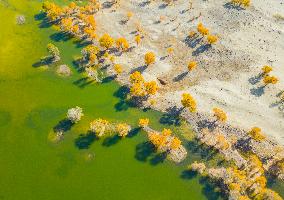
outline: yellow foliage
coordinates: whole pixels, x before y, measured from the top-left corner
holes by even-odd
[[[148,52],[146,53],[144,58],[145,62],[146,65],[150,65],[150,64],[154,63],[156,58],[154,53],[152,52]]]
[[[133,15],[133,12],[129,12],[131,11],[127,12],[127,17],[129,21],[130,19]]]
[[[90,124],[90,130],[93,132],[99,137],[103,136],[108,130],[109,132],[109,122],[106,120],[99,118],[100,119],[93,120]]]
[[[123,70],[120,64],[115,64],[114,67],[115,72],[118,74],[122,73],[123,71]]]
[[[210,44],[214,44],[218,41],[218,37],[213,35],[208,35],[207,38],[208,43]]]
[[[204,36],[209,34],[209,29],[208,29],[205,27],[204,26],[202,23],[199,23],[197,27],[198,32]]]
[[[258,127],[253,127],[248,133],[254,140],[259,141],[263,141],[266,137],[261,133],[261,129]]]
[[[149,123],[149,119],[147,118],[143,118],[145,119],[142,118],[140,119],[139,120],[139,127],[143,127],[141,128],[146,127],[147,127]]]
[[[129,125],[125,123],[119,123],[121,124],[117,124],[116,127],[116,131],[117,131],[119,136],[122,137],[124,137],[128,135],[131,129]]]
[[[133,72],[130,76],[130,82],[133,83],[142,83],[140,82],[144,83],[144,79],[142,75],[139,71],[137,71]]]
[[[168,47],[170,48],[167,48],[167,52],[170,56],[174,51],[175,50],[171,47]]]
[[[166,143],[166,137],[162,135],[160,135],[156,133],[150,133],[148,134],[150,142],[157,148],[159,148],[165,145]]]
[[[231,0],[232,3],[236,5],[241,6],[241,5],[245,7],[246,7],[250,6],[251,1],[249,0]]]
[[[133,96],[144,96],[146,95],[142,84],[140,83],[142,82],[136,82],[131,86],[130,90],[130,94]]]
[[[165,127],[162,132],[162,135],[166,136],[170,136],[172,133],[173,132],[169,129],[165,129]]]
[[[266,84],[271,84],[269,83],[274,84],[275,84],[279,81],[277,77],[273,76],[266,75],[263,79],[263,82]]]
[[[125,38],[119,38],[116,40],[116,44],[118,48],[120,48],[125,51],[129,48],[129,44]]]
[[[140,35],[136,35],[134,39],[137,45],[139,45],[141,41],[141,36]]]
[[[180,147],[181,145],[181,140],[176,137],[175,136],[171,142],[170,147],[172,149],[176,149]]]
[[[266,66],[268,65],[262,67],[262,69],[263,73],[266,74],[267,74],[273,70],[274,69],[270,66]]]
[[[157,92],[158,88],[158,86],[156,82],[157,81],[149,81],[151,82],[146,82],[144,83],[145,89],[147,94],[152,95],[153,95]]]
[[[188,93],[184,93],[183,95],[182,93],[182,98],[181,102],[183,106],[183,107],[188,108],[190,112],[196,112],[197,107],[196,102],[193,97],[189,94]]]
[[[225,122],[227,120],[227,116],[225,112],[222,110],[218,108],[213,108],[214,115],[217,119],[218,121]]]
[[[197,62],[194,61],[190,61],[188,64],[188,70],[191,71],[197,67]]]
[[[112,47],[113,43],[114,43],[114,39],[108,34],[104,34],[99,40],[99,42],[101,46],[106,48],[107,49],[111,47]]]
[[[195,31],[190,31],[189,33],[189,37],[192,38],[197,34]]]

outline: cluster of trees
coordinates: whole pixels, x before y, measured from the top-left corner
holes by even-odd
[[[266,187],[267,180],[264,176],[264,172],[261,161],[253,154],[248,160],[248,165],[241,168],[233,167],[223,168],[225,167],[217,168],[207,168],[205,164],[196,162],[192,163],[188,168],[189,170],[196,171],[204,176],[210,177],[224,192],[229,194],[229,199],[238,200],[247,200],[251,199],[260,200],[279,200],[283,199],[275,191],[271,190]]]
[[[67,114],[67,119],[71,121],[72,123],[76,123],[80,121],[83,116],[84,116],[82,108],[81,108],[78,106],[76,106],[76,107],[68,109]]]
[[[231,0],[231,1],[234,5],[247,7],[250,6],[251,1],[249,0]]]
[[[94,120],[90,123],[90,131],[91,131],[96,134],[97,138],[98,136],[99,138],[109,134],[117,133],[119,137],[126,137],[129,133],[131,130],[131,126],[126,123],[117,123],[117,124],[109,122],[108,120],[103,119],[99,118]]]
[[[261,75],[263,78],[263,83],[266,85],[271,84],[275,84],[279,81],[277,77],[269,75],[270,72],[274,70],[273,69],[271,66],[266,65],[262,67],[262,71]]]
[[[159,151],[164,152],[172,149],[173,150],[178,149],[181,145],[181,140],[178,138],[174,136],[172,136],[172,131],[169,129],[163,129],[161,133],[156,132],[152,132],[148,133],[148,136],[149,140]]]
[[[156,81],[153,81],[145,82],[144,78],[140,72],[138,71],[134,71],[130,76],[130,81],[131,85],[130,89],[130,93],[132,96],[136,96],[139,97],[152,95],[156,94],[156,93],[158,89],[158,85]]]
[[[207,41],[210,45],[214,44],[218,41],[218,37],[215,35],[210,34],[209,29],[205,27],[202,23],[199,23],[197,27],[197,30],[202,36],[203,37],[207,36]],[[193,37],[197,34],[193,31],[191,33],[190,31],[189,37]]]

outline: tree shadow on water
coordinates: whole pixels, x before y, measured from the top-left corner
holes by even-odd
[[[168,153],[166,152],[162,152],[155,155],[155,156],[150,159],[150,164],[155,166],[156,165],[157,165],[164,162],[166,160],[167,156]]]
[[[202,188],[202,192],[206,197],[209,200],[214,200],[221,199],[222,194],[220,193],[222,192],[216,191],[217,188],[215,184],[211,181],[210,181],[209,177],[201,177],[199,181],[199,183],[203,185],[204,187]]]
[[[142,128],[133,128],[126,137],[131,138],[137,135],[141,129]]]
[[[89,80],[88,77],[85,77],[81,78],[73,82],[73,84],[79,87],[79,88],[83,88],[90,84],[94,82],[94,80]]]
[[[94,133],[93,132],[89,132],[86,134],[81,134],[75,141],[75,146],[79,149],[88,149],[92,143],[96,140],[98,140],[98,139]]]
[[[186,170],[182,171],[182,172],[180,176],[182,179],[189,179],[189,180],[194,178],[198,176],[197,175],[198,173],[194,171],[190,170]]]
[[[64,119],[60,121],[59,122],[56,126],[53,127],[54,132],[65,132],[70,130],[73,125],[73,123],[68,119]]]
[[[120,100],[116,105],[115,103],[115,107],[116,111],[124,111],[128,109],[131,105],[129,101],[128,99],[127,101],[127,96],[130,90],[129,89],[127,86],[121,86],[118,90],[114,92],[113,96],[114,96],[120,99]]]
[[[135,157],[138,161],[145,162],[147,161],[150,156],[154,153],[155,153],[155,149],[153,144],[148,141],[141,143],[136,146],[136,150]]]
[[[54,33],[51,35],[50,34],[50,39],[56,42],[63,41],[67,41],[71,39],[72,37],[70,34],[62,31]]]
[[[109,147],[116,144],[116,142],[117,144],[120,139],[121,141],[121,137],[120,137],[116,134],[117,135],[110,136],[104,139],[103,143],[102,144],[103,146],[108,147]]]

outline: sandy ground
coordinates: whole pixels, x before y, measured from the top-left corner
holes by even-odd
[[[193,8],[188,10],[189,4],[186,0],[177,0],[173,6],[168,6],[162,1],[147,2],[139,1],[122,1],[120,6],[115,12],[113,7],[108,8],[109,2],[102,3],[105,9],[96,16],[98,24],[98,30],[101,34],[107,32],[114,37],[126,37],[134,47],[131,51],[118,56],[116,62],[122,64],[126,72],[119,77],[119,81],[123,84],[127,84],[130,73],[136,70],[143,72],[145,79],[150,80],[162,79],[168,84],[160,85],[161,89],[156,96],[157,104],[153,107],[158,110],[165,111],[174,106],[181,107],[180,101],[182,93],[189,92],[196,98],[198,105],[198,114],[207,117],[212,116],[212,107],[222,108],[228,115],[228,125],[241,129],[247,130],[254,126],[261,127],[266,134],[271,136],[284,145],[284,103],[279,103],[279,95],[284,88],[284,20],[276,19],[275,14],[284,15],[284,0],[252,0],[252,5],[246,9],[238,9],[230,6],[229,1],[219,0],[192,0]],[[199,21],[209,28],[212,34],[218,34],[219,42],[211,48],[205,48],[201,37],[192,40],[187,37],[190,31],[195,30]],[[263,84],[257,77],[263,65],[273,65],[273,74],[279,78],[279,83],[262,88]],[[157,57],[156,63],[145,69],[144,64],[144,54],[148,51],[154,51]],[[136,27],[139,22],[145,33],[141,44],[137,48],[134,42],[134,37],[136,33]],[[199,68],[187,74],[187,64],[189,60],[196,60]],[[192,120],[196,114],[185,113],[188,117],[193,126],[197,125],[197,120]],[[125,19],[128,11],[134,12],[134,16],[126,23]],[[166,49],[170,46],[174,48],[173,56],[167,56]],[[164,20],[159,22],[160,16],[164,16]]]

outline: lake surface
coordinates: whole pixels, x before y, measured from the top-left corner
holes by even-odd
[[[107,199],[137,200],[154,199],[172,200],[187,199],[207,199],[208,188],[199,182],[199,178],[190,178],[183,174],[186,165],[176,166],[168,161],[160,162],[159,158],[150,152],[146,140],[145,133],[139,132],[123,140],[119,140],[115,137],[103,139],[98,141],[90,135],[84,135],[87,131],[89,122],[93,119],[100,117],[119,122],[127,122],[134,126],[140,117],[149,117],[153,127],[160,129],[167,126],[158,123],[163,114],[152,111],[145,112],[135,108],[129,108],[121,99],[120,86],[113,82],[98,84],[90,84],[82,79],[82,75],[78,73],[72,64],[74,56],[80,55],[79,45],[73,40],[63,41],[57,37],[55,28],[49,27],[39,27],[41,22],[38,15],[41,5],[41,1],[24,0],[0,0],[0,42],[1,46],[0,53],[0,192],[0,200],[21,200],[92,199],[100,200]],[[47,55],[46,45],[51,42],[56,44],[61,52],[62,62],[72,67],[73,75],[69,78],[62,78],[55,74],[55,66],[49,68],[32,66],[43,56]],[[67,109],[78,105],[83,108],[85,115],[82,120],[67,131],[63,141],[55,144],[49,140],[49,136],[55,126],[65,118]],[[23,25],[16,25],[16,15],[24,15],[27,22]]]

